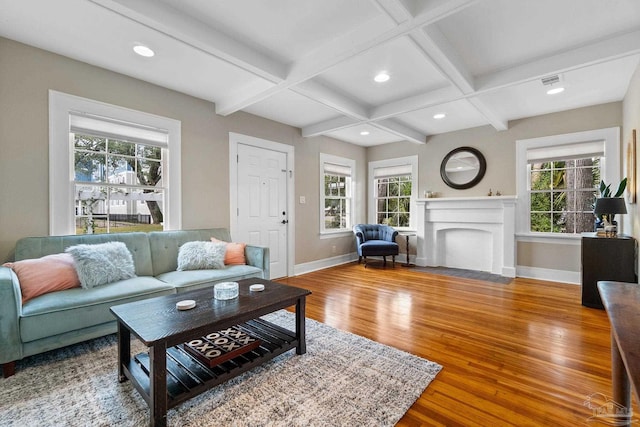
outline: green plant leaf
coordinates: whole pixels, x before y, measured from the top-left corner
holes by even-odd
[[[625,191],[627,183],[627,178],[625,177],[620,183],[614,197],[620,197],[623,193]]]

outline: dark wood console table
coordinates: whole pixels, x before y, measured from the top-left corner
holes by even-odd
[[[640,324],[640,285],[632,283],[601,281],[597,286],[611,325],[611,346],[612,368],[613,400],[631,411],[631,385],[639,402],[640,374],[640,335],[637,328]],[[629,426],[631,421],[631,415],[621,417],[622,421],[626,420]]]

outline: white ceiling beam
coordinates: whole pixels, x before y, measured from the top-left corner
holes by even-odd
[[[464,94],[470,94],[474,92],[474,78],[470,71],[457,52],[438,28],[434,24],[420,28],[416,28],[408,36],[429,63],[441,73],[441,75]],[[400,0],[377,0],[378,5],[393,19],[397,22],[403,22],[411,17],[410,6]],[[469,103],[498,131],[507,129],[507,122],[498,117],[496,113],[479,100],[475,99]]]
[[[464,97],[460,90],[452,86],[449,86],[431,91],[378,106],[371,111],[371,120],[379,120],[418,110],[445,103],[460,99]]]
[[[382,15],[367,22],[350,32],[334,39],[303,57],[291,65],[286,80],[272,88],[262,91],[258,91],[250,96],[244,97],[239,97],[224,103],[216,103],[216,113],[223,115],[227,115],[261,101],[282,91],[313,78],[325,71],[349,59],[364,53],[371,49],[403,36],[407,35],[415,29],[437,21],[477,2],[479,0],[437,0],[428,3],[418,15],[373,38],[369,35],[379,33],[379,29],[389,25],[388,16]]]
[[[380,121],[374,122],[370,122],[370,125],[377,128],[391,133],[401,137],[409,141],[421,144],[426,144],[427,135],[424,134],[414,129],[404,125],[392,119],[386,119]]]
[[[216,57],[274,83],[280,82],[286,78],[287,66],[236,40],[193,18],[189,17],[180,11],[160,2],[149,0],[89,0],[96,4],[146,26],[170,36],[186,44]]]
[[[366,108],[332,89],[316,81],[309,80],[291,88],[295,92],[321,104],[334,109],[339,112],[349,117],[359,120],[368,120],[369,116],[369,112]]]
[[[480,114],[484,116],[488,123],[489,123],[493,126],[495,130],[499,131],[503,131],[508,129],[508,120],[498,116],[494,111],[486,106],[479,98],[475,97],[470,97],[466,99],[471,105],[477,109]]]
[[[634,31],[576,48],[507,69],[476,78],[476,95],[516,85],[550,75],[561,73],[586,67],[640,53],[640,31]]]
[[[341,116],[314,124],[302,128],[302,137],[312,137],[348,128],[361,123],[361,121],[345,116]]]

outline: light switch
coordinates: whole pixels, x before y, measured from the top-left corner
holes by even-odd
[[[305,204],[306,202],[306,197],[304,196],[300,196],[299,201],[300,204]]]

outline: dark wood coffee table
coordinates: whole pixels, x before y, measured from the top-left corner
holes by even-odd
[[[295,347],[297,355],[306,353],[305,328],[305,299],[310,291],[261,279],[247,279],[239,281],[239,298],[223,301],[214,299],[212,288],[208,289],[148,299],[110,307],[118,322],[119,382],[129,379],[150,407],[150,426],[165,426],[167,410],[229,379],[245,372]],[[235,325],[241,325],[241,328],[262,341],[260,347],[211,368],[200,363],[182,348],[181,344]],[[264,315],[292,305],[296,305],[296,325],[294,332],[258,318]],[[131,357],[131,334],[138,338],[150,350]],[[189,299],[195,300],[197,305],[194,309],[182,311],[176,309],[176,302]],[[255,283],[265,284],[264,292],[250,292],[249,286]]]

